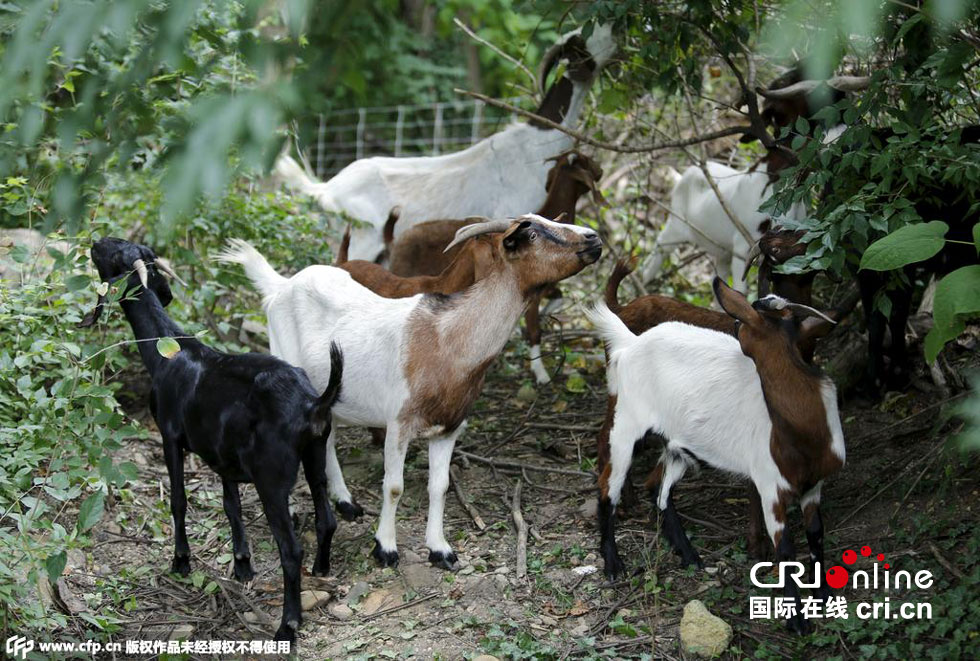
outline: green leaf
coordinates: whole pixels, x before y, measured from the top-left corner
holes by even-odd
[[[157,339],[156,348],[160,355],[168,359],[172,359],[176,354],[180,352],[181,348],[179,344],[174,338],[166,337]]]
[[[979,222],[973,226],[973,237],[976,248],[979,256],[980,254],[980,222]]]
[[[104,492],[100,490],[93,493],[84,500],[79,510],[77,525],[78,532],[85,532],[92,528],[102,518],[104,511]]]
[[[45,561],[45,568],[49,578],[52,583],[56,582],[61,575],[66,565],[67,559],[66,551],[62,551],[54,555],[49,556]]]
[[[933,221],[926,223],[920,223],[904,226],[871,244],[862,256],[860,269],[886,271],[931,258],[941,250],[945,244],[945,235],[948,230],[948,225],[941,221]]]
[[[72,292],[81,290],[89,286],[91,279],[88,275],[80,274],[69,277],[66,281],[66,286],[68,291]]]
[[[584,377],[576,371],[569,375],[566,381],[566,388],[569,392],[576,393],[582,393],[587,391],[587,383]]]
[[[946,343],[959,335],[965,329],[965,322],[968,317],[980,314],[980,265],[971,265],[956,270],[946,276],[937,284],[933,309],[934,325],[925,338],[924,347],[925,357],[928,362],[933,362]]]

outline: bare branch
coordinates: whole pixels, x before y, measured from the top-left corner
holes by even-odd
[[[527,75],[532,82],[532,87],[535,91],[539,88],[537,78],[533,72],[525,65],[520,61],[506,53],[490,42],[480,37],[476,34],[458,18],[454,18],[454,23],[470,37],[475,41],[489,48],[508,61],[512,63]]]
[[[598,141],[582,133],[564,126],[549,119],[502,101],[471,91],[455,88],[454,92],[478,99],[490,105],[504,109],[537,122],[549,128],[560,131],[574,138],[580,142],[601,149],[622,153],[641,153],[680,148],[724,137],[751,132],[752,127],[743,125],[728,127],[708,134],[672,141],[629,147]]]

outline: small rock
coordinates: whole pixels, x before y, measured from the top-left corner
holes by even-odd
[[[328,608],[328,612],[334,617],[340,620],[348,620],[353,616],[353,612],[351,608],[345,604],[341,603],[335,603]]]
[[[106,532],[118,535],[122,534],[122,529],[115,521],[111,521],[111,520],[104,523],[103,527]]]
[[[384,607],[390,606],[395,599],[391,592],[384,589],[380,589],[368,595],[361,604],[361,612],[366,615],[370,615],[380,610]]]
[[[569,633],[576,637],[583,637],[589,632],[589,626],[584,617],[579,617],[575,618],[576,624],[569,631]]]
[[[595,564],[598,559],[597,553],[591,552],[586,555],[583,561],[586,564]]]
[[[256,624],[260,622],[260,617],[253,611],[248,611],[243,616],[246,622],[252,624]]]
[[[301,592],[301,607],[304,612],[310,610],[328,602],[331,597],[331,593],[326,591],[318,590],[306,590]]]
[[[417,553],[409,549],[405,549],[400,551],[400,564],[418,564],[422,562],[422,557]]]
[[[732,627],[722,619],[710,613],[700,600],[693,600],[685,605],[680,625],[680,635],[682,648],[685,652],[708,658],[720,655],[727,649],[732,637]]]
[[[495,569],[494,573],[498,575],[503,575],[508,573],[509,572],[509,568],[505,565],[506,566],[502,566]]]
[[[519,390],[516,396],[518,400],[526,402],[534,401],[537,397],[537,393],[534,387],[526,382]]]
[[[509,587],[509,582],[505,575],[496,574],[493,577],[498,589],[502,592]]]
[[[463,568],[457,573],[460,575],[467,575],[471,574],[475,571],[475,567],[473,565],[469,565]]]
[[[589,519],[594,519],[597,515],[597,507],[598,503],[596,498],[589,498],[583,502],[578,509],[578,513],[584,518]]]
[[[308,530],[303,533],[303,541],[304,545],[308,548],[316,548],[318,542],[316,532],[313,530]]]
[[[545,615],[541,615],[539,618],[542,624],[553,627],[558,625],[557,620],[549,616]]]
[[[188,624],[182,624],[174,627],[169,636],[169,640],[189,640],[195,631],[195,626]]]
[[[350,589],[347,596],[347,602],[356,604],[370,589],[370,587],[366,581],[357,581]]]
[[[481,654],[481,655],[474,657],[472,661],[501,661],[496,657],[491,655],[485,654]]]

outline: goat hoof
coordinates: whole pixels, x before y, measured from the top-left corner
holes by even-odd
[[[171,573],[185,577],[190,574],[191,570],[189,557],[174,556],[171,568]]]
[[[329,560],[322,563],[318,561],[314,563],[312,570],[312,575],[319,577],[324,577],[329,575],[330,569]]]
[[[287,623],[282,623],[274,636],[274,641],[288,641],[290,644],[291,652],[295,652],[295,649],[291,649],[295,646],[296,640],[296,629]]]
[[[399,562],[399,555],[397,550],[389,551],[383,550],[380,544],[376,539],[376,544],[372,552],[372,556],[377,560],[382,567],[397,567]]]
[[[812,624],[806,619],[798,615],[797,616],[787,619],[786,624],[787,629],[799,635],[805,635],[809,633],[813,630]]]
[[[450,571],[453,571],[458,561],[457,555],[452,551],[447,552],[439,551],[430,551],[428,559],[431,565]]]
[[[235,580],[241,583],[246,583],[252,580],[256,574],[251,565],[250,558],[246,558],[241,560],[236,559],[234,563],[233,574]]]
[[[364,512],[362,507],[358,504],[354,502],[338,501],[336,504],[336,510],[345,521],[353,521],[363,516]]]
[[[705,566],[703,562],[699,556],[695,555],[692,557],[682,558],[681,565],[684,568],[693,567],[698,570],[703,570]]]
[[[605,569],[604,569],[607,579],[611,581],[624,574],[626,569],[624,564],[620,558],[617,555],[610,558],[605,558]]]

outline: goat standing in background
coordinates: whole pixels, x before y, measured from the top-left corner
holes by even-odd
[[[497,220],[463,228],[456,236],[457,243],[482,234],[492,234],[493,269],[467,290],[453,295],[421,295],[396,299],[383,298],[354,281],[348,272],[332,266],[310,266],[288,279],[278,274],[251,245],[235,240],[218,259],[243,265],[247,276],[263,295],[272,353],[305,368],[317,386],[331,377],[325,351],[330,342],[341,342],[351,367],[344,373],[344,398],[332,411],[336,420],[356,426],[386,427],[383,502],[373,555],[385,567],[398,564],[395,513],[404,488],[404,460],[410,440],[428,439],[429,473],[429,506],[426,537],[430,563],[451,569],[457,559],[443,532],[443,516],[452,450],[470,409],[481,390],[485,373],[505,345],[528,301],[537,291],[574,274],[600,257],[602,243],[595,231],[527,214],[513,221]],[[355,507],[344,482],[335,453],[334,429],[328,441],[328,478],[340,512]]]
[[[779,562],[796,559],[792,536],[785,531],[787,508],[792,500],[800,499],[812,563],[823,563],[823,526],[819,509],[822,481],[844,466],[845,450],[833,381],[802,361],[794,342],[798,326],[797,316],[822,315],[818,311],[771,294],[750,305],[745,298],[715,277],[714,290],[720,305],[737,323],[736,339],[724,333],[675,322],[663,323],[637,336],[603,303],[590,314],[609,350],[608,375],[609,393],[618,397],[610,437],[609,469],[600,481],[599,516],[601,547],[607,575],[614,576],[624,572],[615,539],[615,514],[635,442],[651,430],[668,440],[657,472],[647,484],[662,514],[662,531],[687,566],[703,564],[684,531],[672,501],[672,487],[697,460],[751,479],[760,495],[767,529]],[[802,633],[807,625],[800,610],[787,624]],[[789,580],[784,594],[799,600],[796,584]],[[828,595],[824,575],[819,576],[822,597]]]
[[[304,371],[266,354],[229,355],[211,349],[178,328],[163,309],[172,299],[171,289],[159,271],[170,272],[148,247],[113,238],[104,238],[93,245],[92,256],[101,278],[108,283],[124,280],[122,307],[136,337],[141,357],[151,378],[150,409],[161,433],[171,489],[170,505],[174,523],[175,547],[172,571],[186,577],[190,572],[190,552],[185,527],[186,501],[183,479],[184,451],[197,453],[222,479],[224,509],[231,525],[235,578],[245,583],[254,577],[240,503],[238,483],[254,483],[279,551],[284,583],[283,613],[275,639],[294,641],[301,622],[300,587],[302,552],[288,509],[288,499],[302,462],[314,501],[318,548],[312,571],[316,576],[329,573],[331,540],[337,524],[327,496],[324,434],[331,432],[331,408],[338,399],[344,360],[335,343],[329,347],[330,377],[323,394],[318,397]],[[176,337],[181,349],[169,359],[158,353],[155,339]],[[83,320],[82,327],[94,325],[104,308],[104,296],[100,296],[96,309]]]
[[[345,247],[349,241],[349,226],[335,264],[351,273],[353,278],[376,293],[389,298],[409,296],[419,293],[436,293],[449,294],[461,291],[483,277],[492,263],[492,248],[489,242],[476,239],[446,249],[461,227],[486,221],[485,217],[459,220],[434,220],[418,224],[403,233],[390,247],[390,270],[366,260],[347,261]],[[581,196],[591,193],[597,205],[604,202],[596,184],[602,175],[602,168],[590,158],[575,150],[557,156],[547,178],[547,197],[537,215],[558,222],[574,225],[576,217],[576,204]],[[538,383],[548,383],[551,378],[541,359],[540,301],[543,293],[539,293],[530,299],[525,314],[524,336],[530,346],[531,368]],[[385,234],[389,236],[399,213],[393,209],[385,226]],[[560,292],[555,285],[543,292],[560,300]]]
[[[295,191],[314,197],[324,211],[345,214],[366,224],[353,230],[349,257],[375,262],[383,250],[381,229],[395,205],[402,209],[395,236],[418,223],[439,218],[460,219],[475,216],[514,217],[542,207],[549,159],[571,148],[575,139],[561,131],[531,122],[518,122],[460,152],[430,157],[370,157],[352,162],[327,182],[313,181],[291,157],[279,156],[273,173]],[[597,25],[588,39],[583,39],[580,28],[565,35],[545,53],[538,79],[543,88],[552,69],[561,61],[568,61],[564,74],[549,87],[535,113],[565,127],[575,128],[591,85],[617,49],[609,25]]]
[[[693,243],[712,257],[719,276],[726,280],[732,275],[735,288],[744,294],[747,290],[743,273],[751,245],[733,224],[701,169],[690,165],[680,177],[674,171],[675,181],[670,198],[668,219],[656,238],[655,245],[641,269],[642,281],[649,282],[658,275],[665,257],[683,243]],[[773,149],[759,164],[745,171],[736,170],[720,163],[710,161],[705,165],[727,206],[756,241],[773,223],[772,218],[758,209],[771,196],[778,173],[790,163],[782,151]],[[797,220],[805,216],[805,207],[796,202],[785,216]]]

